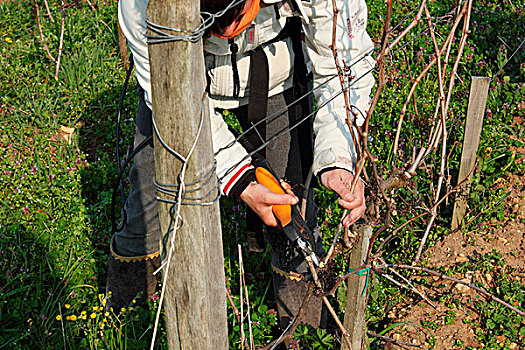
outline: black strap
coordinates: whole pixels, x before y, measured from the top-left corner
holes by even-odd
[[[311,75],[308,74],[303,51],[301,33],[301,29],[302,25],[300,17],[292,17],[288,19],[287,27],[289,27],[291,42],[292,40],[292,46],[294,53],[294,85],[298,86],[302,89],[306,88],[308,83],[311,79]]]
[[[229,38],[228,41],[230,45],[231,56],[231,60],[233,73],[233,95],[234,99],[239,97],[240,89],[240,82],[238,70],[237,65],[237,61],[238,45],[235,43],[233,38]]]
[[[250,124],[254,124],[264,119],[267,115],[267,111],[269,84],[269,69],[267,57],[262,48],[258,48],[251,54],[250,69],[250,84],[248,106],[248,112],[247,119]],[[248,136],[248,140],[255,149],[262,145],[266,139],[266,123],[260,123],[252,133]],[[265,156],[265,151],[264,149],[258,153],[264,160]]]
[[[267,113],[269,86],[269,69],[267,57],[263,50],[259,47],[251,53],[250,70],[250,79],[249,96],[247,117],[248,123],[254,124],[266,118]],[[310,79],[307,73],[307,69],[302,47],[301,32],[301,18],[293,17],[288,19],[288,21],[286,25],[276,38],[270,42],[283,40],[291,36],[292,48],[294,52],[294,71],[293,84],[297,97],[305,93]],[[258,243],[263,247],[263,221],[248,207],[246,221],[246,228],[250,235],[254,235]],[[248,149],[254,149],[263,144],[266,139],[266,121],[259,124],[257,128],[247,136],[249,145],[243,145]],[[300,158],[307,163],[304,164],[311,164],[312,150],[311,152],[312,145],[301,144],[301,148],[306,151],[301,153]],[[265,148],[252,158],[253,165],[264,165],[266,157]],[[311,126],[307,123],[303,123],[296,132],[304,132],[304,135],[312,135]]]

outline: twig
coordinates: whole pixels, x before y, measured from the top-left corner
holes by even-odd
[[[404,223],[389,234],[380,244],[374,256],[375,257],[379,256],[381,252],[383,247],[395,234],[396,233],[409,224],[413,221],[420,218],[424,215],[428,214],[429,213],[425,212],[423,213],[411,218]]]
[[[464,47],[469,33],[470,15],[472,7],[472,0],[468,0],[468,8],[465,16],[462,34],[455,63],[451,73],[447,97],[442,107],[442,125],[443,137],[440,173],[435,199],[436,204],[438,201],[443,180],[446,155],[446,122],[445,120],[452,94],[455,78]],[[428,224],[414,260],[414,264],[419,261],[421,254],[432,225],[437,215],[436,209],[433,209],[432,216]]]
[[[382,274],[382,276],[388,279],[388,280],[401,287],[414,292],[417,294],[425,301],[434,308],[436,309],[437,308],[435,304],[430,301],[425,295],[424,293],[420,291],[406,278],[393,269],[390,269],[393,273],[404,281],[409,285],[407,286],[399,282],[398,282],[387,274]],[[384,263],[384,261],[381,262]]]
[[[62,333],[64,344],[64,350],[66,350],[66,343],[65,332],[63,322],[63,316],[61,308],[61,306],[60,302],[58,302],[59,310],[60,320]]]
[[[349,334],[344,327],[327,298],[326,299],[326,295],[322,295],[321,297],[325,305],[329,311],[342,333],[342,336],[346,344],[350,350],[352,350],[352,346],[349,340]],[[307,262],[315,284],[321,291],[322,287],[320,283],[314,266],[310,257],[306,257],[306,262]]]
[[[450,190],[437,202],[434,205],[431,209],[427,209],[427,211],[421,214],[411,218],[404,223],[393,231],[385,239],[378,247],[372,259],[374,259],[380,256],[382,251],[383,246],[400,230],[413,221],[420,218],[425,215],[429,214],[439,205],[451,195],[451,194],[456,192],[458,188],[466,182],[474,172],[474,170],[478,167],[474,166],[466,178],[460,182],[454,187]]]
[[[420,349],[428,350],[428,349],[421,346],[422,345],[408,343],[397,340],[394,339],[386,336],[380,335],[371,331],[366,332],[370,335],[370,336],[379,338],[392,343],[404,346],[412,347],[416,347]]]
[[[392,277],[389,275],[385,273],[381,274],[378,274],[385,278],[399,287],[406,289],[413,292],[417,294],[425,301],[434,308],[436,308],[436,306],[426,297],[413,286],[408,286],[402,283],[397,281]]]
[[[364,264],[350,272],[344,275],[338,277],[336,282],[332,289],[329,291],[324,293],[324,295],[335,295],[335,293],[340,284],[344,281],[349,277],[356,274],[361,271],[371,267],[372,266],[368,264]]]
[[[240,324],[241,322],[240,317],[240,313],[236,306],[235,305],[231,296],[231,292],[230,292],[229,288],[226,288],[226,292],[227,298],[233,310],[237,320],[239,323]]]
[[[311,298],[313,296],[314,288],[314,284],[308,284],[308,289],[301,305],[296,316],[294,318],[291,324],[279,338],[273,341],[263,348],[263,350],[268,350],[273,349],[279,344],[289,339],[292,339],[295,331],[305,314]]]
[[[385,54],[388,54],[392,48],[398,44],[402,38],[406,36],[412,28],[413,28],[421,21],[421,17],[424,6],[426,6],[426,0],[423,0],[420,5],[420,7],[417,14],[415,18],[407,27],[385,50]]]
[[[36,12],[37,18],[37,22],[41,39],[42,45],[43,43],[44,48],[47,53],[49,58],[54,62],[56,62],[56,60],[51,53],[47,45],[44,37],[40,19],[40,15],[39,6],[37,0],[35,0]]]
[[[461,284],[473,289],[491,299],[505,306],[514,311],[522,316],[525,316],[525,312],[518,309],[509,304],[483,289],[476,286],[470,283],[448,276],[447,275],[424,267],[407,265],[399,264],[386,264],[376,266],[376,268],[397,268],[414,270],[421,271],[431,274],[450,281]]]
[[[96,11],[95,7],[93,5],[90,0],[86,0],[86,1],[88,5],[91,9],[91,10]]]
[[[236,306],[235,305],[231,296],[231,293],[229,289],[230,288],[226,288],[226,294],[231,307],[232,307],[238,323],[241,324],[241,318],[240,313]],[[244,339],[244,348],[245,346],[248,350],[249,348],[249,346],[246,339]]]
[[[346,344],[349,349],[351,350],[353,349],[349,339],[350,334],[348,333],[339,319],[333,308],[326,297],[327,296],[322,296],[322,299],[336,323],[340,329],[342,333],[342,337]]]
[[[244,306],[243,297],[243,283],[242,260],[242,256],[241,247],[239,243],[238,247],[239,257],[239,277],[240,299],[240,309],[241,317],[240,321],[241,339],[241,350],[244,349],[244,342],[246,341],[244,331],[244,319],[243,304]]]
[[[325,256],[321,265],[322,266],[326,265],[333,257],[334,250],[340,234],[343,228],[343,224],[342,223],[344,218],[347,214],[347,210],[345,208],[342,215],[338,225],[338,229],[337,230],[331,245],[326,255]]]
[[[242,253],[242,248],[240,244],[238,246],[239,254],[239,258],[241,281],[241,288],[244,288],[244,293],[246,297],[247,309],[248,321],[248,325],[250,341],[250,349],[253,349],[253,336],[251,322],[250,304],[249,300],[249,296],[245,280]]]
[[[381,42],[381,49],[379,57],[376,61],[379,67],[379,79],[378,86],[375,92],[365,118],[364,129],[362,140],[363,144],[363,152],[367,154],[368,158],[372,160],[375,158],[370,153],[367,146],[369,126],[371,116],[376,106],[383,88],[386,83],[385,76],[385,60],[388,41],[390,34],[390,24],[393,0],[389,0],[387,7],[387,11]],[[390,200],[382,188],[375,161],[371,162],[374,178],[376,183],[387,207],[387,211],[385,217],[385,223],[375,234],[371,239],[369,245],[366,261],[367,265],[370,259],[371,251],[375,241],[381,232],[387,229],[390,225],[390,220],[392,209]]]
[[[347,123],[351,123],[349,103],[348,96],[349,91],[345,87],[345,82],[344,80],[346,75],[339,63],[336,45],[337,19],[340,11],[337,7],[336,0],[332,0],[333,15],[332,36],[332,42],[330,46],[334,58],[335,64],[342,89],[343,89],[343,95],[345,103],[345,108],[347,119]],[[352,127],[350,125],[350,130],[355,146],[357,143],[355,137],[353,133]]]
[[[399,143],[399,139],[402,125],[405,114],[412,95],[414,93],[417,86],[423,77],[437,61],[437,56],[435,56],[427,65],[415,80],[411,87],[410,91],[402,108],[398,122],[395,139],[394,138],[393,158],[394,160],[396,154]],[[451,30],[440,51],[441,56],[446,49],[448,44],[452,42],[455,32],[463,16],[467,10],[467,6],[468,2],[466,1],[461,12],[457,18]],[[431,149],[431,147],[428,148]]]
[[[62,1],[62,6],[61,11],[62,15],[61,30],[59,46],[58,50],[58,54],[56,62],[55,76],[55,80],[58,81],[58,76],[62,51],[63,45],[63,41],[65,29],[65,8],[64,10],[65,4],[63,0]]]
[[[313,176],[313,171],[312,167],[310,167],[305,183],[305,187],[304,187],[302,199],[301,204],[301,215],[304,221],[306,219],[307,202],[309,198],[310,187]]]
[[[49,6],[47,0],[43,0],[46,8],[47,14],[52,23],[55,23],[55,21],[52,15],[51,14]]]

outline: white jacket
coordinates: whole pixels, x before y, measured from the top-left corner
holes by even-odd
[[[356,153],[346,119],[345,105],[340,80],[336,77],[323,86],[322,84],[337,74],[331,47],[332,40],[333,16],[332,0],[318,0],[296,1],[300,12],[293,14],[287,0],[261,0],[268,5],[262,8],[255,20],[253,30],[246,30],[234,39],[239,48],[237,62],[240,81],[240,93],[238,98],[233,98],[233,73],[228,40],[212,36],[204,41],[205,59],[212,106],[218,108],[235,108],[248,102],[250,55],[246,52],[262,45],[269,62],[269,97],[279,93],[292,86],[293,64],[293,52],[290,39],[263,45],[277,36],[286,23],[286,18],[293,15],[301,16],[305,38],[306,55],[309,59],[308,67],[313,72],[315,97],[319,108],[314,120],[315,142],[313,168],[314,174],[328,167],[343,168],[353,172],[356,160]],[[339,10],[336,38],[337,53],[340,61],[352,66],[352,74],[356,81],[350,88],[350,104],[359,110],[356,122],[361,125],[369,105],[374,79],[371,71],[375,63],[369,54],[374,46],[366,31],[367,11],[365,0],[336,0]],[[137,80],[146,93],[146,101],[151,108],[151,89],[145,19],[148,0],[120,0],[118,15],[120,25],[127,39],[135,61]],[[250,169],[250,159],[242,146],[238,143],[217,153],[235,139],[218,113],[212,113],[211,120],[214,151],[216,152],[217,173],[223,193],[228,194],[236,180],[241,178],[242,174]]]

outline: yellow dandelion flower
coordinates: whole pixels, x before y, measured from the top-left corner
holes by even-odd
[[[60,321],[62,319],[61,315],[57,315],[56,318],[57,321]]]
[[[71,305],[70,307],[70,304],[66,304],[63,306],[67,309],[70,309]]]
[[[77,320],[77,316],[76,315],[72,315],[68,318],[72,321],[76,321]]]
[[[126,312],[126,308],[122,307],[124,308],[121,308],[121,312],[124,313]]]
[[[106,323],[107,321],[106,317],[105,319],[104,317],[103,322]]]
[[[72,320],[71,319],[71,316],[67,316],[66,319],[68,321]]]
[[[132,311],[133,309],[133,307],[129,307],[129,309],[127,310]]]
[[[135,304],[136,302],[135,298],[134,300],[133,298],[132,303]]]
[[[137,315],[136,314],[135,319],[138,319],[140,317]]]
[[[6,42],[11,43],[13,42],[11,38],[10,37],[6,37],[5,40]]]
[[[92,319],[96,318],[96,313],[91,313],[90,316],[91,320]]]
[[[83,315],[80,317],[84,320],[88,319],[87,318],[87,315]]]
[[[97,311],[101,308],[99,306],[93,306],[93,311]]]
[[[106,317],[110,315],[110,313],[109,312],[105,312],[104,315],[105,317],[106,315]]]
[[[85,315],[88,313],[86,311],[82,311],[81,314],[81,315]]]

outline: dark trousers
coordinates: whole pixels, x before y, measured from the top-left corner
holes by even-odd
[[[252,163],[265,165],[269,165],[278,177],[287,179],[296,194],[301,200],[304,194],[304,184],[310,170],[313,154],[312,118],[308,118],[288,133],[269,143],[266,148],[255,157]],[[281,230],[277,228],[267,227],[264,231],[265,238],[270,243],[272,262],[274,269],[273,278],[274,292],[279,314],[281,328],[285,328],[297,313],[307,291],[308,287],[307,282],[293,280],[276,271],[305,273],[308,269],[302,253],[287,238]],[[252,149],[257,149],[265,142],[282,131],[294,126],[304,118],[310,115],[313,109],[311,96],[306,97],[297,103],[292,104],[295,100],[303,95],[304,91],[300,92],[290,89],[268,99],[267,115],[271,116],[288,106],[286,112],[274,119],[272,118],[258,130],[254,130],[244,136]],[[316,327],[326,327],[326,310],[324,310],[321,298],[317,297],[312,297],[305,315],[302,321]],[[313,188],[307,192],[308,198],[306,212],[307,225],[314,231],[317,241],[317,252],[323,254],[321,239],[316,231],[317,223],[317,208],[313,199]],[[247,229],[262,234],[263,228],[262,222],[248,207],[247,220]],[[236,115],[243,129],[247,130],[252,126],[248,119],[248,107],[244,106],[230,111]]]
[[[154,164],[153,141],[136,155],[129,176],[131,190],[124,207],[127,219],[123,230],[115,234],[115,248],[118,254],[130,257],[141,256],[158,252],[161,235],[154,184]],[[277,175],[288,180],[300,198],[303,194],[303,184],[311,166],[313,150],[311,119],[309,119],[293,130],[269,144],[261,158],[266,159]],[[303,281],[293,281],[274,273],[274,289],[282,327],[286,327],[289,321],[297,311],[307,287]],[[304,273],[306,269],[300,254],[280,230],[271,228],[266,231],[266,237],[271,246],[272,264],[279,269],[290,270],[290,261],[301,261],[301,264],[294,264],[293,270]],[[290,107],[288,111],[265,125],[266,140],[271,138],[282,130],[294,125],[301,119],[310,114],[312,110],[312,102],[310,97]],[[144,91],[139,88],[139,99],[134,144],[136,146],[152,135],[152,114],[144,99]],[[293,102],[297,95],[292,88],[268,99],[268,116]],[[323,323],[321,315],[321,299],[313,298],[310,303],[311,307],[304,318],[305,322],[318,326]],[[309,190],[310,204],[307,209],[307,220],[310,227],[315,229],[317,209],[313,201],[313,191]],[[247,107],[241,107],[232,111],[238,118],[243,128],[247,129],[250,125],[247,121]],[[256,224],[262,229],[262,223]],[[252,221],[247,225],[255,225]]]

